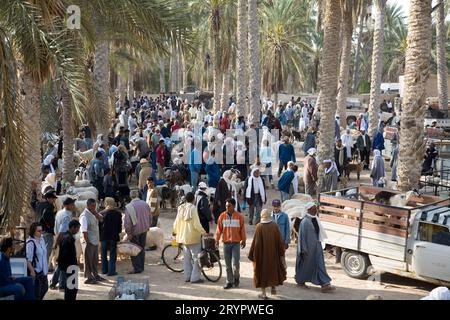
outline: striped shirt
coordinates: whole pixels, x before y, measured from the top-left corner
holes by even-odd
[[[223,243],[236,243],[247,240],[246,239],[245,227],[244,218],[241,213],[236,211],[230,216],[227,212],[223,212],[219,217],[217,222],[216,235],[216,240],[219,241],[222,234]]]
[[[158,200],[158,191],[155,189],[149,189],[148,188],[147,193],[146,203],[149,205],[152,216],[159,216],[160,212],[160,210]]]

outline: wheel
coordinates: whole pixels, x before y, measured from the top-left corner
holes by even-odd
[[[174,245],[169,244],[163,249],[162,254],[162,258],[163,262],[169,270],[173,271],[174,272],[183,272],[183,259],[184,257],[182,245],[172,246]]]
[[[367,255],[357,252],[347,250],[342,253],[341,262],[342,267],[347,275],[353,278],[360,279],[367,279],[369,275],[368,269],[371,264],[369,259]]]
[[[202,269],[202,273],[208,281],[215,282],[219,281],[222,275],[222,266],[219,258],[214,252],[210,251],[206,254],[208,254],[208,259],[209,261],[208,265],[205,265],[201,267]],[[211,260],[215,261],[217,262],[211,262]]]

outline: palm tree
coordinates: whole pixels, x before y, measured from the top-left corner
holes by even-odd
[[[260,113],[261,107],[260,103],[261,91],[261,81],[259,59],[260,56],[259,51],[259,30],[258,7],[257,0],[248,0],[248,24],[249,28],[248,39],[249,64],[250,68],[249,85],[249,92],[248,97],[250,102],[249,123],[252,123],[258,126],[260,121]]]
[[[246,106],[247,87],[248,59],[248,32],[247,9],[247,0],[238,0],[237,23],[237,42],[236,79],[237,83],[236,104],[236,113],[238,117],[245,115],[246,111]]]
[[[361,45],[364,27],[364,23],[366,19],[365,1],[363,0],[361,6],[362,8],[359,19],[358,31],[358,35],[355,52],[354,67],[353,71],[352,84],[352,88],[351,92],[354,94],[357,93],[359,85],[359,75],[361,56],[360,58],[361,52]]]
[[[334,123],[336,108],[336,104],[337,86],[332,84],[337,84],[338,77],[339,55],[335,53],[340,51],[339,39],[341,19],[341,15],[340,2],[333,0],[326,0],[325,9],[324,42],[323,46],[322,69],[320,80],[320,98],[317,103],[321,109],[321,124],[319,130],[320,142],[318,146],[318,158],[322,160],[332,158],[334,147],[334,130],[329,128],[334,128]],[[321,172],[324,170],[321,165]]]
[[[405,88],[402,106],[400,143],[398,169],[398,186],[399,190],[406,191],[418,187],[421,174],[421,166],[426,145],[423,128],[424,124],[424,116],[426,111],[425,100],[425,84],[429,74],[432,32],[431,5],[432,0],[412,0],[408,20],[408,44],[406,53],[405,76],[404,80]]]
[[[448,89],[447,80],[448,74],[446,62],[445,49],[445,42],[447,37],[445,27],[445,15],[444,0],[439,0],[439,6],[436,13],[436,46],[437,68],[438,89],[439,101],[439,107],[444,110],[445,113],[448,114]]]
[[[310,21],[304,13],[307,9],[307,2],[300,3],[296,0],[287,0],[273,3],[273,5],[267,4],[261,8],[262,25],[261,30],[261,64],[263,89],[270,96],[272,93],[276,102],[278,99],[278,93],[283,90],[289,74],[292,76],[292,69],[296,70],[296,75],[299,80],[301,87],[305,87],[305,81],[306,75],[304,57],[311,53],[311,43],[308,34]]]
[[[373,41],[372,61],[371,82],[369,106],[369,126],[368,130],[370,136],[373,136],[377,128],[378,122],[378,114],[380,106],[380,90],[382,71],[383,54],[384,36],[385,12],[386,4],[386,0],[374,0],[375,13],[375,21]]]
[[[341,55],[338,90],[337,104],[337,108],[341,121],[346,121],[346,113],[348,90],[350,63],[352,43],[353,27],[358,16],[361,10],[362,1],[358,0],[341,0],[343,32],[342,30],[343,39]],[[344,127],[347,125],[344,122]]]

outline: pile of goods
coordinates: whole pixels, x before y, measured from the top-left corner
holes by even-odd
[[[145,300],[148,296],[150,292],[150,288],[148,279],[127,279],[127,280],[123,277],[118,277],[116,283],[111,290],[110,295],[110,300]]]

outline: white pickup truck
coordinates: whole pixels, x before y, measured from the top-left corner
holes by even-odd
[[[407,193],[406,205],[401,207],[380,204],[365,200],[386,189],[365,186],[324,193],[319,196],[320,208],[320,217],[327,235],[326,244],[342,249],[341,263],[344,270],[350,277],[364,279],[374,272],[387,272],[436,284],[450,286],[450,200],[432,196],[414,196]],[[398,191],[388,190],[388,192],[399,194]]]

